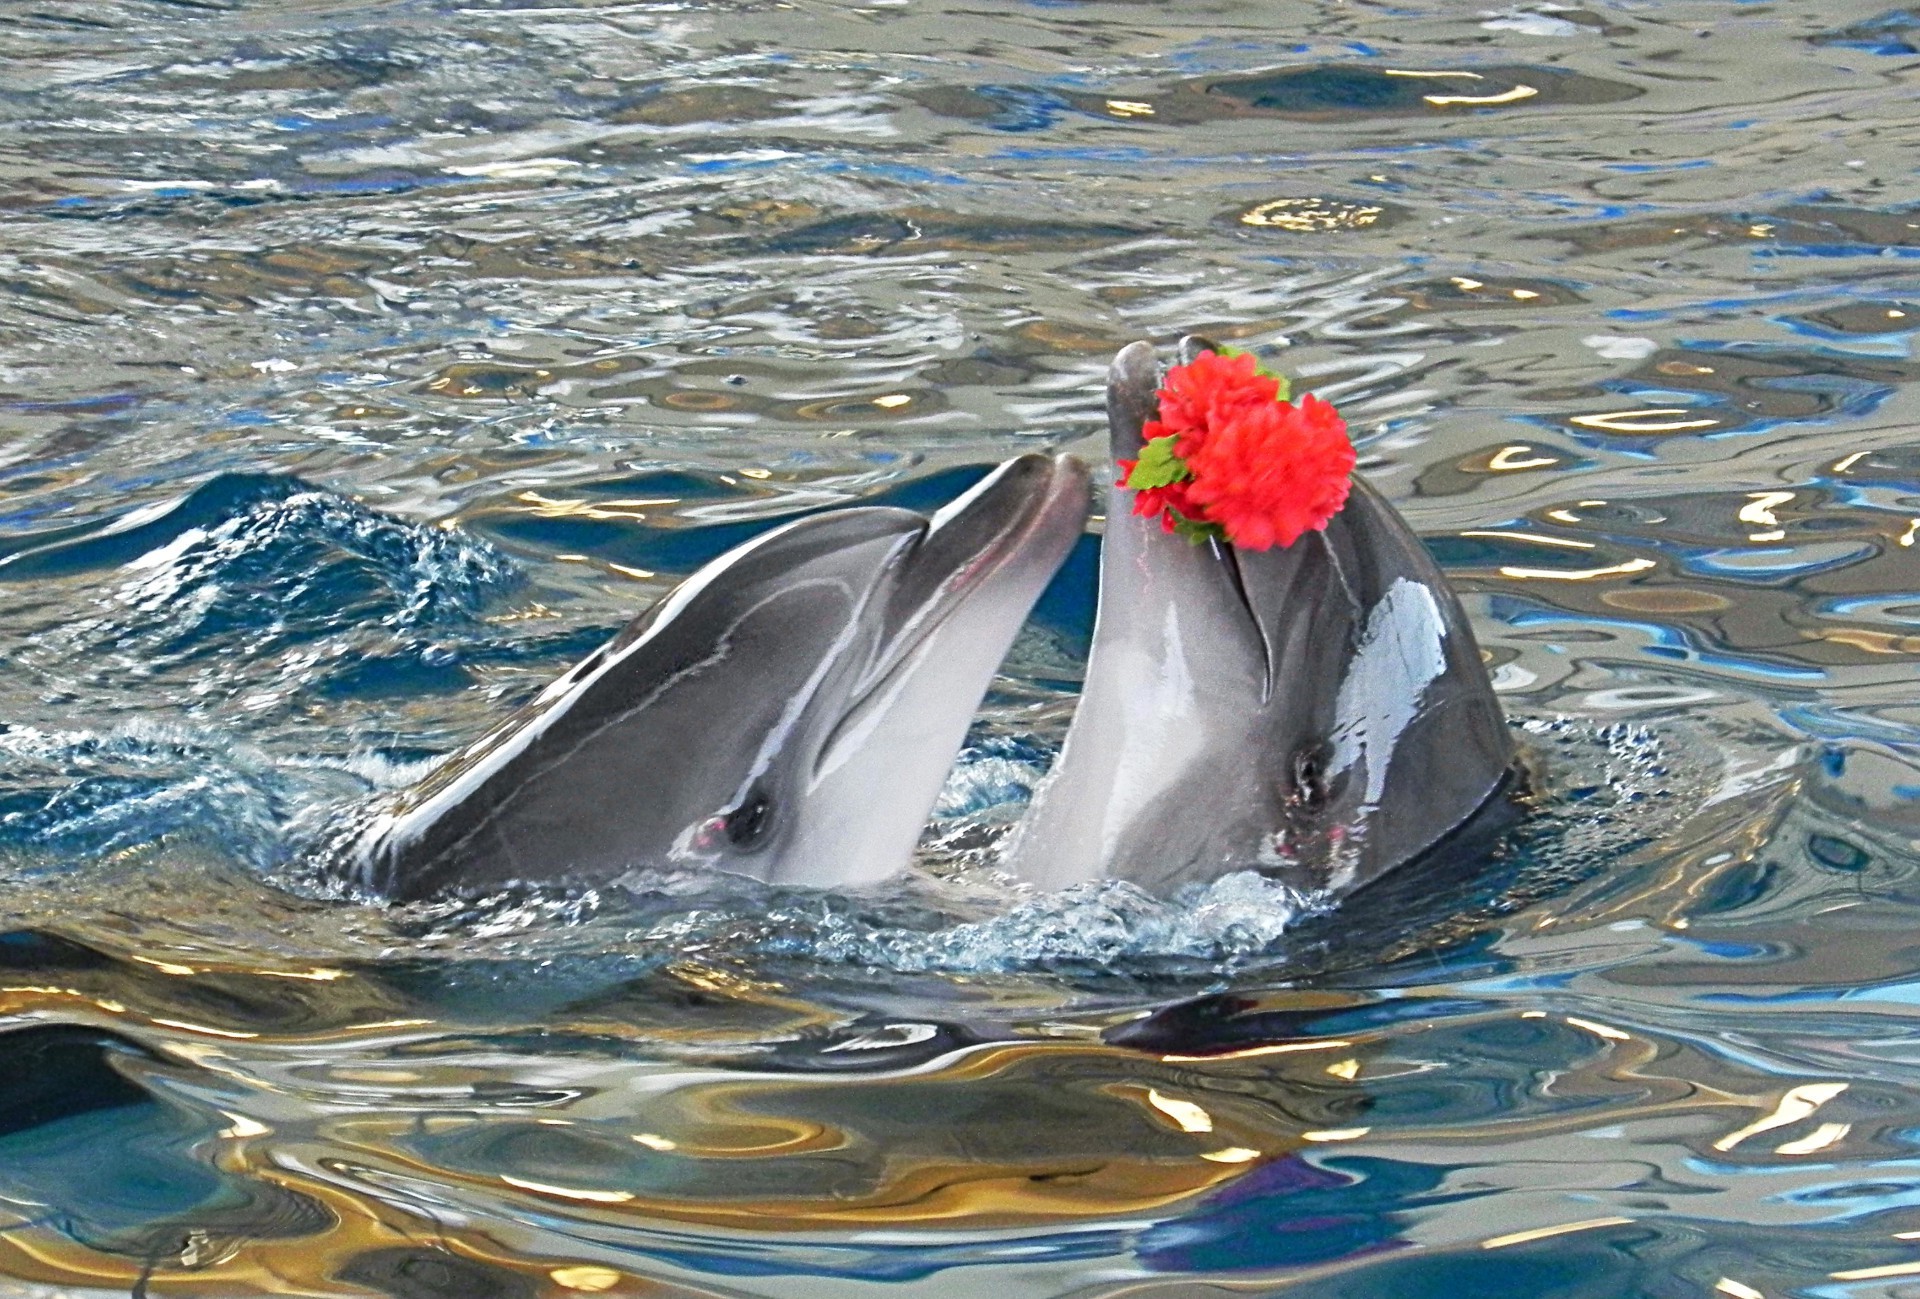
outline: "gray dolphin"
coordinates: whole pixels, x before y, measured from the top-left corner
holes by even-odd
[[[1460,827],[1507,784],[1515,753],[1467,619],[1428,552],[1391,506],[1356,473],[1348,503],[1324,528],[1289,547],[1255,552],[1215,543],[1194,544],[1131,512],[1131,492],[1109,489],[1096,624],[1085,686],[1061,756],[1009,844],[1004,861],[1021,877],[1049,890],[1104,876],[1128,880],[1159,894],[1243,868],[1257,870],[1303,890],[1348,893],[1421,854]],[[1139,341],[1119,352],[1109,374],[1108,411],[1114,457],[1136,457],[1161,379],[1152,347]],[[1212,344],[1189,337],[1181,344],[1186,359]]]
[[[880,879],[905,867],[985,689],[1033,604],[1080,534],[1089,501],[1087,471],[1072,458],[1025,455],[1009,461],[930,519],[906,510],[863,506],[819,514],[771,530],[706,565],[506,721],[344,835],[335,857],[360,886],[401,901],[449,888],[476,890],[518,881],[595,885],[639,867],[706,867],[793,885],[850,885]]]

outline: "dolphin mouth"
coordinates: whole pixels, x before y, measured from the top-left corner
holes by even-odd
[[[1115,461],[1139,456],[1144,441],[1143,424],[1158,414],[1158,391],[1165,378],[1152,344],[1140,340],[1119,351],[1109,371],[1108,404],[1111,453]],[[1241,554],[1236,548],[1209,540],[1206,544],[1224,581],[1257,640],[1263,660],[1264,678],[1260,703],[1269,703],[1278,687],[1279,657],[1270,631],[1255,608]],[[1184,335],[1176,347],[1176,364],[1189,365],[1204,351],[1220,352],[1220,344],[1202,335]],[[1300,544],[1322,544],[1319,533],[1303,539]]]
[[[932,515],[927,532],[901,561],[901,569],[888,598],[881,643],[874,658],[850,695],[847,714],[853,714],[904,670],[927,639],[968,602],[1026,558],[1044,554],[1048,580],[1070,542],[1082,530],[1089,503],[1089,473],[1075,456],[1028,453],[1002,463],[973,487]]]
[[[1005,462],[933,515],[923,538],[902,560],[902,569],[887,602],[883,639],[875,660],[853,691],[849,713],[884,686],[950,616],[1022,558],[1048,552],[1048,579],[1061,561],[1049,554],[1083,530],[1089,502],[1087,466],[1070,456],[1029,453]]]

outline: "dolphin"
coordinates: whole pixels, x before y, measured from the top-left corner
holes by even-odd
[[[1008,843],[1002,862],[1021,878],[1049,890],[1103,877],[1127,880],[1159,896],[1234,871],[1255,870],[1306,893],[1330,897],[1356,890],[1435,847],[1508,788],[1516,756],[1467,617],[1425,547],[1382,496],[1356,473],[1346,505],[1326,526],[1286,548],[1247,552],[1224,542],[1192,543],[1131,512],[1131,493],[1116,485],[1108,491],[1096,621],[1085,684],[1059,760]],[[1121,350],[1110,369],[1107,400],[1113,456],[1135,458],[1162,379],[1152,346],[1138,341]],[[1190,336],[1180,344],[1186,359],[1214,345]]]
[[[1076,459],[1029,454],[1008,461],[930,518],[895,507],[855,507],[813,515],[770,530],[708,563],[496,728],[437,767],[419,784],[346,828],[325,851],[358,887],[397,901],[445,891],[479,892],[518,882],[594,887],[639,868],[711,868],[799,886],[868,884],[905,868],[984,691],[1031,608],[1082,532],[1090,498],[1087,471]]]

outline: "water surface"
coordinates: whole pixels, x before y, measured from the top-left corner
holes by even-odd
[[[10,1296],[929,1296],[1884,1295],[1920,1278],[1920,913],[1916,378],[1920,220],[1911,168],[1920,15],[1869,4],[1610,3],[1571,7],[940,0],[531,4],[481,0],[12,0],[0,20],[0,1292]],[[651,875],[629,890],[382,909],[345,899],[300,854],[339,811],[419,776],[708,558],[795,514],[864,500],[933,508],[1019,450],[1103,451],[1100,376],[1119,345],[1196,330],[1250,346],[1347,413],[1368,475],[1401,506],[1459,584],[1539,779],[1538,809],[1469,872],[1405,880],[1392,900],[1311,915],[1249,876],[1169,905],[1113,886],[1036,897],[996,872],[993,849],[1065,733],[1086,648],[1097,539],[1090,534],[1019,642],[953,776],[913,877],[857,896]]]

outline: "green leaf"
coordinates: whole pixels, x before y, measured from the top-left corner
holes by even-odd
[[[1256,373],[1274,379],[1278,385],[1277,401],[1289,401],[1291,397],[1290,381],[1285,375],[1270,369],[1256,357]],[[1245,350],[1221,345],[1217,352],[1224,358],[1230,359],[1243,355],[1252,355]]]
[[[1191,477],[1187,464],[1174,454],[1175,434],[1147,440],[1125,484],[1128,489],[1137,490],[1166,487]]]
[[[1225,529],[1217,523],[1196,521],[1185,518],[1176,511],[1172,511],[1175,525],[1175,535],[1183,537],[1195,545],[1214,540],[1225,542],[1227,539]]]

